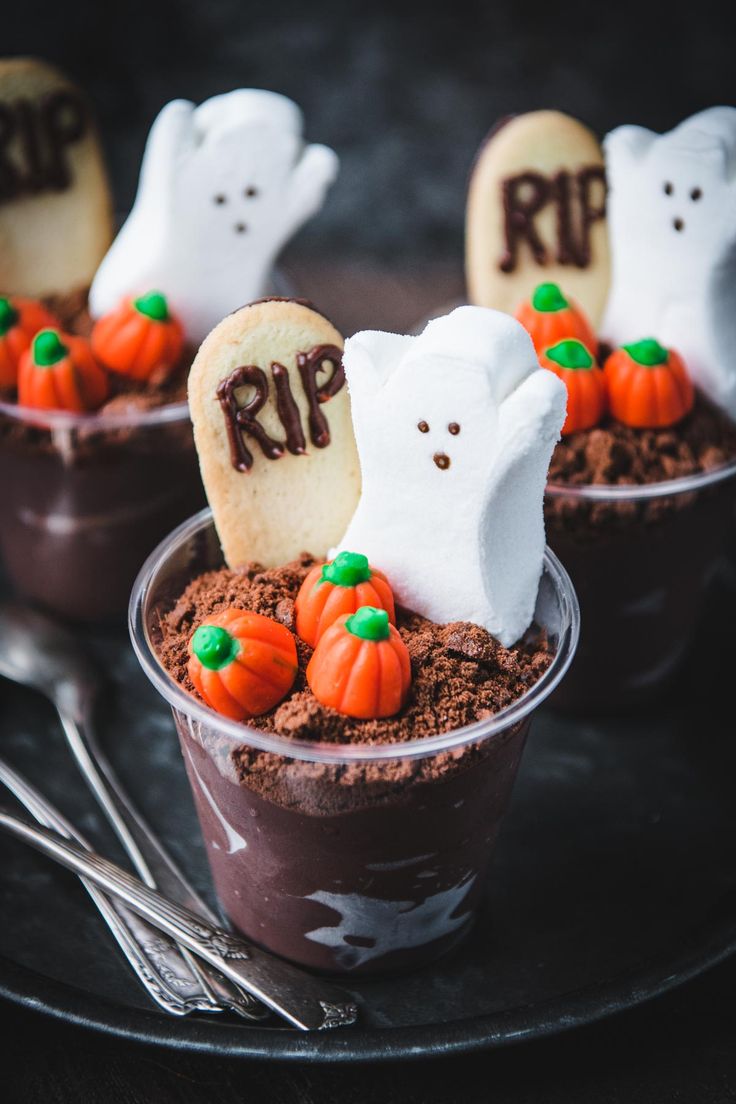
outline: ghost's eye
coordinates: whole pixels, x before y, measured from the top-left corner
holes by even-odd
[[[254,186],[249,186],[244,190],[244,194],[246,198],[255,198],[258,194],[258,189]]]
[[[701,188],[695,186],[690,193],[690,197],[692,201],[696,201],[700,200],[703,194]]]
[[[448,430],[450,434],[455,435],[459,434],[461,428],[459,424],[455,422],[451,422],[448,426]]]
[[[665,194],[669,196],[673,194],[674,190],[673,184],[670,182],[665,182],[663,188]]]
[[[421,433],[425,433],[429,432],[429,425],[426,421],[422,420],[417,423],[417,427]]]
[[[223,193],[218,193],[213,197],[214,203],[218,205],[222,205],[226,203],[227,198]]]

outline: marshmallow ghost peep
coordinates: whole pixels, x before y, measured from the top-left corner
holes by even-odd
[[[359,551],[387,574],[399,602],[439,623],[466,620],[481,625],[508,647],[524,633],[533,616],[544,551],[543,494],[549,461],[565,417],[566,388],[554,374],[540,368],[529,335],[515,319],[493,309],[465,306],[431,322],[418,337],[372,332],[358,333],[346,342],[344,357],[362,476],[362,496],[340,548]]]
[[[612,254],[612,287],[601,332],[607,340],[621,344],[650,336],[681,353],[692,377],[711,399],[736,419],[736,155],[736,108],[715,107],[693,116],[662,136],[640,127],[621,126],[606,137],[604,144],[610,188],[609,225]]]
[[[180,99],[165,106],[153,124],[147,143],[134,207],[94,278],[90,294],[91,311],[96,318],[115,308],[123,297],[145,293],[155,287],[165,293],[174,312],[182,319],[189,339],[198,343],[227,313],[264,294],[276,255],[296,230],[320,208],[326,191],[338,172],[337,154],[325,146],[303,144],[301,111],[285,96],[258,90],[240,90],[211,98],[199,106]]]

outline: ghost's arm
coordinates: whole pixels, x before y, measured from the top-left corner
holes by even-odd
[[[319,211],[323,203],[326,192],[337,176],[339,165],[337,154],[329,147],[314,144],[306,147],[292,170],[287,193],[286,204],[283,214],[283,240],[289,238],[310,218]]]
[[[544,554],[543,494],[550,457],[564,419],[567,389],[553,373],[539,369],[525,379],[501,405],[499,412],[499,437],[492,467],[492,479],[485,505],[485,523],[481,537],[480,558],[488,606],[492,613],[484,623],[505,646],[509,646],[521,636],[532,620]]]
[[[653,132],[643,127],[631,125],[624,125],[616,128],[607,135],[603,142],[607,171],[610,178],[611,170],[620,167],[626,170],[643,157],[656,137]]]
[[[565,385],[550,371],[539,369],[526,378],[501,405],[499,413],[499,433],[495,468],[498,484],[519,463],[534,458],[546,472],[554,445],[558,439],[565,416],[567,397]]]
[[[174,175],[192,140],[192,122],[194,107],[189,101],[175,100],[166,105],[156,118],[147,139],[136,198],[130,214],[103,260],[94,278],[90,292],[90,308],[93,316],[98,317],[117,306],[120,299],[128,293],[148,289],[147,285],[157,277],[156,264],[160,243],[165,240],[171,208],[170,198]]]
[[[373,400],[398,366],[402,358],[412,347],[416,339],[412,336],[399,335],[380,331],[362,331],[346,340],[343,362],[355,420],[355,411],[363,404]]]

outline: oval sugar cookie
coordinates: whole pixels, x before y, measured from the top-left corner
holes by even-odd
[[[0,293],[34,297],[68,293],[87,288],[112,239],[112,203],[100,146],[89,106],[77,87],[55,68],[33,58],[0,59]]]
[[[203,481],[227,563],[234,567],[254,560],[268,567],[281,565],[306,551],[321,557],[341,539],[356,507],[360,492],[360,471],[342,362],[343,338],[329,321],[302,300],[267,299],[242,307],[219,323],[201,345],[189,375],[189,401]]]
[[[559,112],[545,110],[514,116],[495,127],[480,149],[470,180],[466,217],[466,275],[469,299],[473,303],[513,313],[520,302],[529,297],[540,282],[554,282],[581,304],[595,326],[600,322],[608,290],[610,265],[605,210],[606,185],[602,151],[593,133],[576,120]]]

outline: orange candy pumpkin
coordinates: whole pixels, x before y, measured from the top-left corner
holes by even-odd
[[[515,312],[515,316],[531,335],[537,353],[541,355],[545,349],[567,339],[576,339],[581,342],[589,349],[595,351],[598,344],[594,331],[581,309],[574,303],[564,296],[557,285],[553,283],[543,283],[536,288],[530,300],[522,303]]]
[[[341,615],[322,635],[307,667],[307,680],[317,700],[341,713],[360,719],[372,719],[392,716],[400,710],[406,699],[411,682],[411,670],[409,653],[396,628],[390,624],[388,611],[364,605],[354,613]]]
[[[16,388],[20,360],[24,352],[28,349],[34,336],[42,329],[57,326],[57,320],[42,304],[34,300],[16,297],[0,297],[0,389]]]
[[[188,673],[199,694],[210,707],[227,717],[237,721],[262,714],[274,707],[288,692],[293,684],[298,668],[296,642],[291,632],[282,624],[262,615],[233,608],[228,608],[198,627],[191,638]]]
[[[596,363],[589,349],[580,340],[566,339],[545,350],[540,359],[541,365],[552,371],[565,383],[568,393],[566,418],[562,428],[563,435],[594,427],[599,423],[606,409],[607,401],[605,375]]]
[[[165,376],[179,363],[184,343],[184,333],[181,323],[169,311],[165,297],[159,291],[153,291],[135,299],[123,301],[118,308],[98,320],[92,329],[91,340],[93,351],[103,365],[113,371],[136,380],[147,380],[156,375]]]
[[[305,578],[295,601],[297,635],[314,648],[321,636],[341,615],[353,613],[362,606],[373,606],[386,610],[391,623],[395,623],[395,610],[392,590],[385,576],[370,566],[365,555],[345,551],[338,554],[332,562],[313,568]]]
[[[692,409],[694,401],[694,389],[682,359],[675,351],[663,348],[656,340],[649,338],[616,349],[605,362],[604,371],[607,384],[611,414],[620,422],[636,428],[660,428],[672,425],[681,420]]]
[[[63,410],[80,413],[97,409],[107,398],[109,388],[107,375],[96,361],[88,344],[84,339],[59,332],[55,329],[43,329],[35,336],[20,361],[18,377],[18,402],[20,406],[51,410]]]

